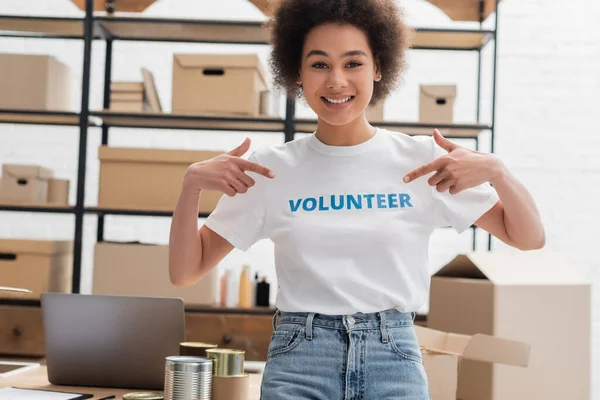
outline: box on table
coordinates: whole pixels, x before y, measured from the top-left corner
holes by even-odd
[[[419,122],[428,123],[438,123],[449,124],[453,123],[453,115],[457,89],[456,85],[420,85],[420,92],[419,115]]]
[[[182,187],[184,177],[188,167],[193,163],[212,158],[223,153],[214,151],[201,151],[158,149],[123,148],[102,146],[99,148],[100,168],[100,177],[98,206],[102,208],[125,209],[156,211],[173,211],[176,206]],[[199,212],[206,213],[212,212],[222,195],[220,191],[202,191],[199,203]]]
[[[133,296],[168,297],[175,297],[182,298],[187,305],[212,305],[216,304],[218,271],[215,267],[195,285],[187,287],[179,287],[171,284],[169,276],[169,246],[132,243],[101,242],[96,244],[94,260],[93,285],[93,294]]]
[[[43,292],[60,292],[67,293],[71,292],[73,249],[73,244],[69,241],[34,240],[18,239],[0,239],[0,280],[3,286],[17,288],[26,286],[32,293],[7,292],[9,291],[0,292],[2,298],[38,299]]]
[[[489,365],[466,360],[461,367],[458,397],[462,400],[529,400],[534,398],[548,400],[580,399],[586,400],[590,398],[591,289],[588,280],[559,254],[539,250],[510,252],[475,252],[459,255],[439,270],[431,279],[430,304],[428,327],[440,330],[471,335],[481,333],[525,342],[531,345],[530,367],[522,371],[499,365]]]
[[[0,54],[0,108],[7,109],[51,110],[60,111],[70,111],[72,107],[71,102],[71,71],[69,67],[52,56],[46,55],[14,54]]]
[[[0,181],[0,201],[26,203],[46,203],[48,199],[48,194],[49,182],[53,175],[53,171],[43,167],[34,165],[27,165],[5,164],[2,168],[2,177]]]
[[[431,400],[456,400],[459,383],[462,379],[459,375],[459,371],[463,363],[467,360],[476,360],[483,363],[499,363],[512,366],[527,367],[530,353],[530,346],[525,343],[479,334],[471,336],[445,332],[415,325],[415,329],[418,339],[428,380]],[[516,373],[523,373],[523,368],[507,367],[514,369]]]
[[[173,62],[172,112],[182,114],[201,114],[205,113],[230,114],[244,116],[259,116],[261,111],[261,92],[266,91],[268,86],[263,67],[257,55],[249,54],[175,54]]]

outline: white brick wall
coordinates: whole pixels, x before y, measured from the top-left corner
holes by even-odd
[[[596,23],[600,16],[600,4],[583,0],[503,0],[500,16],[499,63],[496,152],[532,192],[538,203],[547,229],[548,247],[564,253],[596,282],[600,279],[600,259],[596,251],[600,222],[597,206],[600,199],[600,147],[598,102],[600,61],[600,29]],[[474,54],[452,53],[412,52],[404,86],[386,103],[385,116],[391,119],[416,119],[418,115],[417,100],[419,83],[446,82],[459,84],[455,115],[457,121],[472,122],[475,115],[476,59]],[[0,125],[0,164],[11,162],[36,162],[54,169],[57,175],[76,180],[78,128],[13,125]],[[116,42],[113,53],[113,80],[140,79],[140,66],[147,66],[154,72],[163,107],[170,109],[171,56],[174,52],[237,51],[256,51],[266,60],[268,47]],[[241,142],[246,134],[238,133],[111,129],[110,145],[228,150]],[[153,16],[261,19],[261,15],[243,0],[198,1],[190,0],[160,0],[146,12]],[[74,231],[73,216],[10,213],[0,214],[0,237],[18,237],[71,239]],[[69,64],[73,70],[73,109],[79,110],[82,56],[82,42],[11,39],[0,38],[0,52],[50,53]],[[166,218],[115,217],[106,219],[106,239],[167,243],[170,220]],[[67,0],[29,0],[22,2],[0,2],[0,14],[79,16],[83,14]],[[458,236],[448,230],[435,233],[431,246],[431,269],[435,270],[456,252],[468,250],[472,241],[469,233]],[[245,262],[269,276],[276,286],[270,243],[262,242],[246,253],[235,251],[223,261],[221,268],[238,267]],[[412,23],[419,26],[449,26],[450,22],[441,12],[425,2],[417,0],[401,0]],[[98,175],[97,148],[100,142],[101,129],[91,128],[89,135],[86,205],[96,205]],[[102,103],[104,43],[98,42],[93,47],[91,108],[99,109]],[[96,217],[87,216],[85,220],[83,290],[89,292],[96,224]],[[600,369],[600,298],[597,288],[594,303],[594,337],[593,348],[595,371]],[[284,139],[278,134],[249,134],[255,147],[279,143]],[[484,93],[483,119],[489,119],[490,87],[487,83]],[[489,48],[484,54],[484,81],[490,77],[491,62]],[[311,111],[301,107],[300,116],[311,116]],[[595,385],[595,398],[600,400],[600,385]],[[482,150],[487,149],[487,135],[483,135]],[[495,249],[503,250],[507,247],[495,241]],[[74,184],[71,191],[71,202],[75,200]],[[480,235],[482,247],[485,243],[485,235]]]

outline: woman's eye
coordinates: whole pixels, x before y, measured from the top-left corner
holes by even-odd
[[[319,62],[312,64],[312,66],[313,68],[322,69],[327,67],[326,64]]]
[[[349,68],[355,68],[360,66],[363,65],[357,62],[352,61],[347,64]]]

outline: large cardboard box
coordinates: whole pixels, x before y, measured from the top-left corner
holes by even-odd
[[[524,372],[500,365],[489,365],[466,360],[461,366],[458,396],[461,400],[528,400],[533,399],[556,400],[590,400],[591,287],[585,276],[559,254],[539,250],[510,252],[476,252],[458,255],[431,278],[430,305],[428,327],[445,331],[470,335],[481,333],[529,343],[531,347],[530,365]]]
[[[2,176],[0,180],[0,201],[8,202],[29,203],[45,203],[48,199],[49,182],[53,175],[53,171],[36,165],[20,165],[6,164],[2,166]]]
[[[68,111],[72,110],[71,97],[71,71],[69,67],[52,56],[44,55],[18,54],[0,54],[0,109],[22,109]]]
[[[95,249],[93,284],[93,294],[163,297],[175,297],[182,298],[186,305],[215,305],[217,298],[217,289],[218,271],[215,267],[195,285],[187,287],[178,287],[171,284],[169,276],[169,247],[165,245],[151,245],[147,244],[102,242],[96,244]]]
[[[123,148],[101,146],[99,150],[100,166],[100,177],[98,206],[104,208],[141,210],[152,211],[174,211],[182,188],[183,179],[188,167],[194,163],[214,157],[223,153],[214,151],[200,151],[157,149]],[[199,212],[208,213],[212,212],[222,195],[220,191],[203,191],[200,197]]]
[[[226,114],[245,116],[259,116],[261,109],[261,92],[268,90],[268,85],[263,67],[257,55],[253,54],[175,54],[173,62],[172,112],[178,114]]]
[[[456,85],[420,85],[420,92],[419,117],[419,122],[426,123],[430,123],[453,124],[453,119],[454,106],[457,88]]]
[[[440,331],[415,325],[415,331],[417,335],[423,358],[423,362],[428,378],[431,400],[456,400],[459,383],[459,372],[462,364],[468,360],[474,360],[484,363],[499,363],[519,367],[527,367],[529,361],[530,349],[528,344],[487,335],[477,334],[472,336]],[[523,368],[508,367],[519,373],[523,373]]]
[[[32,293],[23,293],[11,291],[0,291],[0,298],[38,299],[43,292],[62,292],[66,293],[71,292],[73,244],[69,241],[32,240],[20,239],[0,239],[0,281],[4,286],[17,288],[21,287],[28,288]]]

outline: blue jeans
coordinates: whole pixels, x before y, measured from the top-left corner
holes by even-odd
[[[304,399],[345,400],[430,400],[428,384],[421,353],[413,326],[415,313],[403,313],[396,310],[388,310],[378,313],[334,316],[310,313],[289,313],[277,311],[273,318],[274,330],[271,339],[261,387],[261,400],[297,400]],[[281,315],[277,325],[277,315]]]

